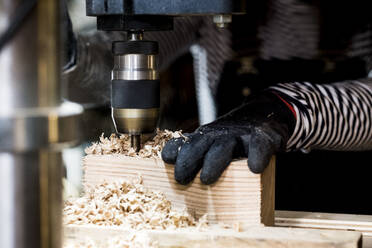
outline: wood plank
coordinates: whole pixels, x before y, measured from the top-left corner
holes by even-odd
[[[368,215],[339,214],[329,213],[303,212],[299,211],[275,211],[275,226],[287,227],[306,228],[317,229],[344,230],[361,232],[363,236],[363,248],[372,248],[372,216]]]
[[[362,234],[362,248],[372,248],[372,237],[370,236],[366,236]]]
[[[84,182],[86,185],[99,183],[105,180],[107,181],[134,177],[141,175],[143,178],[144,185],[154,190],[163,192],[176,208],[185,208],[197,218],[207,214],[209,223],[216,223],[223,222],[227,224],[235,224],[239,222],[242,226],[259,225],[274,225],[275,183],[275,156],[271,159],[270,163],[264,173],[260,174],[254,174],[248,168],[246,160],[233,161],[215,184],[207,186],[200,183],[199,174],[192,183],[186,186],[180,185],[175,181],[173,173],[174,169],[173,165],[166,164],[160,159],[142,159],[129,157],[122,155],[89,155],[83,158],[84,166]]]
[[[157,241],[160,248],[168,248],[173,247],[182,248],[186,247],[191,248],[203,247],[208,248],[244,247],[267,248],[273,248],[277,247],[284,248],[315,248],[360,248],[361,234],[356,232],[339,231],[329,230],[298,229],[278,227],[250,227],[244,232],[234,232],[233,230],[217,229],[205,231],[189,230],[177,230],[171,231],[149,230],[136,232],[136,235],[145,235],[153,241]],[[129,232],[116,227],[80,226],[65,226],[64,231],[65,240],[71,243],[78,243],[88,239],[96,241],[104,247],[104,244],[107,239],[112,239],[116,237],[122,237],[129,234]]]

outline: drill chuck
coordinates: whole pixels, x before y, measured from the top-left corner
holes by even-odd
[[[158,78],[157,63],[158,45],[156,41],[133,40],[113,42],[114,64],[114,68],[112,72],[112,85],[111,94],[112,116],[116,129],[117,133],[127,133],[137,138],[141,133],[152,133],[156,127],[159,113],[160,97],[160,87]],[[138,151],[138,142],[134,142]]]

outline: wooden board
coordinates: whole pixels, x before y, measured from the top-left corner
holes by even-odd
[[[274,225],[275,180],[275,158],[273,157],[264,173],[260,174],[254,174],[248,169],[246,160],[232,162],[228,168],[214,185],[207,186],[200,183],[199,174],[192,183],[186,186],[180,185],[175,181],[173,173],[174,169],[173,165],[165,164],[161,159],[145,159],[133,158],[121,155],[89,155],[84,158],[84,182],[87,184],[95,184],[104,181],[134,177],[140,174],[143,178],[144,184],[151,189],[163,192],[176,208],[185,208],[193,215],[198,218],[207,213],[209,223],[216,223],[222,222],[228,224],[234,224],[238,223],[243,226],[256,225]]]
[[[230,230],[195,231],[189,230],[161,231],[152,230],[136,232],[136,235],[146,235],[153,241],[157,241],[160,248],[195,248],[201,247],[206,248],[221,248],[232,247],[236,248],[243,247],[268,248],[273,248],[277,247],[284,248],[346,248],[361,248],[361,234],[356,232],[339,231],[329,230],[297,229],[278,227],[250,227],[244,232],[234,232]],[[70,243],[78,243],[88,239],[98,242],[103,247],[105,247],[105,242],[109,239],[129,234],[129,232],[116,227],[80,226],[66,226],[64,232],[65,240]]]
[[[363,248],[372,248],[372,216],[368,215],[339,214],[327,213],[301,212],[293,211],[275,211],[275,225],[285,227],[307,228],[318,229],[345,230],[361,232],[363,236]]]

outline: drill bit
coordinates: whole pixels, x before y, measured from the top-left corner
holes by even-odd
[[[141,135],[130,135],[131,143],[131,147],[135,149],[136,153],[137,151],[138,153],[141,148]]]

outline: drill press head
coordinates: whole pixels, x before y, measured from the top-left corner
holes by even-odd
[[[139,31],[133,32],[128,32],[128,41],[113,42],[114,68],[112,72],[112,89],[111,93],[112,105],[112,116],[116,129],[117,133],[128,133],[131,137],[131,144],[133,148],[138,151],[141,145],[141,134],[146,133],[151,133],[155,130],[158,118],[160,101],[159,97],[160,93],[157,65],[158,43],[154,41],[149,41],[143,40],[143,33]]]

